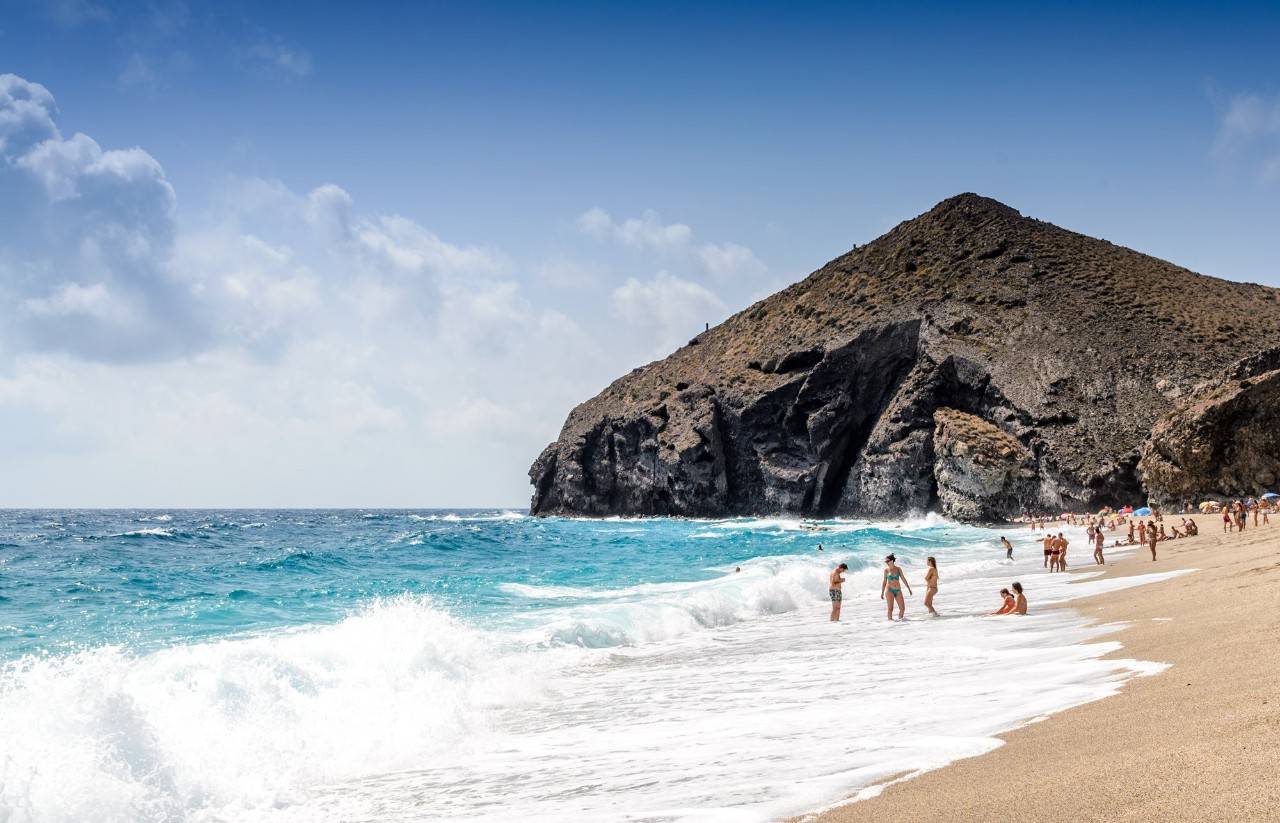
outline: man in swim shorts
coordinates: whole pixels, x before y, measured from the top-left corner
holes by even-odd
[[[830,620],[832,622],[838,622],[840,618],[842,602],[842,585],[845,580],[842,573],[847,571],[848,567],[846,563],[842,563],[830,574],[829,587],[829,595],[832,605]]]
[[[1050,562],[1054,554],[1054,548],[1055,540],[1051,534],[1047,534],[1043,540],[1044,562],[1044,568],[1050,568]]]

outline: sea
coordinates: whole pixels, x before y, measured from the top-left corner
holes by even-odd
[[[719,520],[533,518],[516,509],[487,510],[84,510],[0,511],[0,821],[768,821],[812,811],[1000,745],[998,734],[1117,691],[1127,679],[1161,671],[1161,662],[1126,659],[1110,635],[1117,626],[1049,605],[1159,579],[1158,574],[1106,580],[1045,572],[1036,531],[963,526],[930,515],[889,522],[747,518]],[[915,591],[903,622],[887,621],[879,592],[883,555],[893,551]],[[1030,615],[992,618],[1002,588],[1017,579],[1026,589]],[[841,561],[849,565],[841,623],[829,623],[828,574]],[[941,581],[934,618],[923,610],[923,568],[935,556]],[[1081,532],[1068,529],[1074,566],[1092,563]],[[1015,558],[1007,560],[999,535],[1012,539]]]

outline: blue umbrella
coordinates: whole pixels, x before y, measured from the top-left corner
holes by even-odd
[[[1138,516],[1151,516],[1153,513],[1152,509],[1148,507],[1141,507],[1143,508],[1136,509],[1133,513],[1133,515]]]
[[[1273,499],[1280,498],[1280,494],[1273,492],[1267,492],[1262,495],[1262,499]]]

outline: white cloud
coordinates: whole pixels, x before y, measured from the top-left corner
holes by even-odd
[[[580,231],[600,239],[612,239],[631,247],[656,249],[660,251],[677,250],[686,246],[692,240],[692,230],[687,225],[676,223],[664,225],[656,212],[647,209],[640,217],[628,218],[616,223],[606,211],[598,207],[593,207],[578,217],[576,223]]]
[[[631,277],[611,294],[611,303],[614,313],[629,324],[644,331],[651,344],[650,350],[653,355],[665,354],[685,343],[702,331],[707,323],[715,324],[724,318],[728,308],[718,296],[699,284],[673,276],[663,270],[646,282]]]
[[[35,145],[58,134],[54,119],[56,107],[53,95],[42,85],[30,82],[12,74],[0,74],[0,156],[7,158],[19,156]]]
[[[748,247],[733,243],[715,244],[709,243],[698,247],[697,255],[708,272],[717,277],[724,278],[736,275],[754,275],[762,273],[766,270],[765,266]]]
[[[547,303],[546,282],[573,287],[603,282],[607,267],[561,256],[526,264],[490,246],[452,243],[406,215],[371,213],[337,185],[324,183],[305,193],[259,178],[233,180],[199,211],[179,213],[179,199],[159,161],[140,147],[106,148],[86,134],[61,135],[53,96],[40,85],[7,75],[0,77],[0,333],[0,416],[19,437],[0,438],[0,460],[16,469],[0,475],[0,499],[11,505],[413,505],[518,504],[527,494],[525,470],[573,407],[638,360],[673,349],[728,312],[720,297],[677,271],[628,281],[616,289],[567,288]],[[642,248],[694,270],[730,271],[755,259],[740,246],[694,246],[690,229],[647,215],[616,223],[606,215],[585,218],[581,224],[628,249]]]
[[[1280,96],[1267,96],[1251,93],[1242,93],[1231,97],[1222,113],[1217,134],[1212,149],[1212,154],[1219,160],[1234,160],[1252,166],[1264,182],[1280,181]]]
[[[756,276],[766,271],[766,267],[749,247],[735,243],[705,243],[697,246],[693,244],[694,232],[689,226],[680,223],[664,224],[656,211],[647,210],[640,216],[616,221],[601,207],[593,207],[579,216],[574,223],[580,232],[602,240],[612,240],[631,248],[661,252],[668,260],[682,258],[690,260],[705,272],[722,279],[734,276]]]

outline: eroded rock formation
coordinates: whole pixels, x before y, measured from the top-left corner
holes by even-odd
[[[1232,498],[1274,491],[1280,478],[1280,350],[1273,350],[1239,364],[1227,377],[1197,393],[1196,400],[1161,417],[1144,446],[1139,468],[1153,500],[1169,506],[1206,496]]]
[[[1144,497],[1138,460],[1155,420],[1189,401],[1193,388],[1230,370],[1232,362],[1280,342],[1280,291],[1205,277],[1151,257],[1027,218],[994,200],[968,194],[950,199],[706,332],[664,360],[636,369],[572,411],[558,438],[531,467],[534,514],[638,514],[707,516],[768,513],[883,516],[935,509],[969,520],[994,520],[1032,509],[1090,508]]]

